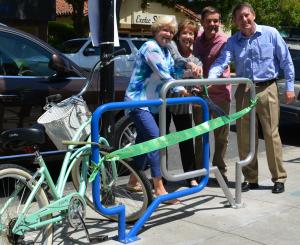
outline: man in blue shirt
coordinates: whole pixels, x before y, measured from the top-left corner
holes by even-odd
[[[278,90],[276,82],[280,68],[283,70],[286,83],[286,91],[285,93],[286,103],[291,103],[295,97],[294,88],[294,78],[295,76],[293,63],[287,46],[276,29],[268,26],[257,25],[255,22],[255,13],[251,5],[247,3],[241,3],[236,6],[233,11],[233,20],[239,29],[238,32],[229,38],[220,55],[211,67],[208,78],[219,78],[230,62],[234,62],[236,70],[237,77],[245,77],[250,79],[255,83],[258,100],[256,107],[256,115],[261,124],[265,142],[268,164],[274,185],[271,193],[280,193],[284,192],[284,183],[287,177],[286,172],[282,164],[282,144],[278,130],[279,118],[279,107]],[[253,159],[251,163],[243,168],[243,172],[245,180],[242,184],[242,191],[246,191],[259,188],[258,181],[258,174],[257,151],[258,138],[256,132],[256,151]],[[249,151],[249,115],[247,115],[237,121],[237,133],[239,153],[239,157],[244,160],[247,156]],[[235,95],[236,99],[236,107],[237,111],[249,105],[249,91],[245,84],[239,84]]]

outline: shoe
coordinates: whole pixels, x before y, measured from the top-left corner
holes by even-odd
[[[172,200],[163,201],[162,204],[171,205],[178,204],[182,202],[178,199],[170,199]]]
[[[171,205],[178,204],[182,202],[178,199],[170,199],[172,200],[168,200],[161,202],[162,204]],[[159,196],[160,195],[153,194],[153,198],[155,198]],[[169,193],[164,193],[167,194]]]
[[[285,190],[284,183],[279,182],[275,182],[275,183],[272,189],[272,193],[276,194],[283,193]]]
[[[242,192],[246,192],[250,190],[256,189],[260,188],[259,187],[258,183],[250,183],[246,181],[244,182],[243,182],[241,187],[242,191]]]
[[[132,192],[143,192],[142,186],[139,184],[131,185],[133,184],[127,184],[126,189],[127,191]]]
[[[195,187],[199,185],[197,181],[195,180],[189,180],[188,183],[188,185],[190,188]]]

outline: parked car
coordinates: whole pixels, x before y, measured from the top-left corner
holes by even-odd
[[[279,93],[280,99],[280,122],[283,123],[293,123],[300,124],[300,39],[286,39],[287,44],[289,48],[293,61],[295,69],[295,94],[296,98],[293,103],[289,104],[285,104],[285,80],[281,78],[278,82]]]
[[[88,71],[92,69],[95,63],[99,60],[100,56],[100,47],[93,47],[92,42],[90,38],[78,38],[76,39],[72,39],[67,41],[62,44],[61,52],[75,63],[80,67]],[[149,39],[145,38],[140,38],[134,37],[128,38],[122,37],[118,40],[120,41],[120,46],[113,49],[116,50],[124,48],[127,52],[123,55],[119,55],[118,59],[115,62],[115,76],[121,76],[130,77],[133,69],[136,54],[141,45]]]
[[[70,59],[80,67],[87,71],[91,70],[100,57],[100,47],[93,47],[92,42],[90,38],[75,38],[67,41],[63,43],[60,50],[64,55]],[[119,55],[117,59],[114,64],[114,73],[115,79],[123,81],[124,80],[128,80],[131,76],[134,66],[135,56],[140,47],[148,40],[148,38],[128,37],[119,37],[120,47],[114,47],[114,51],[117,51],[119,49],[125,49],[126,53],[123,55]],[[115,131],[116,135],[120,135],[120,137],[116,137],[115,145],[118,147],[123,147],[135,143],[136,132],[132,121],[128,117],[124,117],[119,120],[115,126]]]
[[[0,133],[4,130],[19,127],[29,127],[37,122],[37,120],[42,113],[46,97],[53,94],[60,94],[65,98],[78,93],[85,84],[87,79],[83,76],[80,76],[73,72],[65,73],[55,69],[48,63],[53,62],[52,58],[54,54],[62,56],[73,69],[82,70],[75,63],[65,57],[57,50],[35,37],[13,28],[0,25],[0,125]],[[131,127],[133,124],[128,117],[124,117],[123,111],[114,111],[115,125],[115,145],[122,144],[120,140],[126,132],[126,129]],[[99,80],[96,76],[91,85],[84,96],[91,111],[93,111],[99,104]],[[125,90],[129,81],[129,77],[121,79],[115,78],[115,98],[119,101],[123,100]],[[3,149],[0,142],[0,155],[9,155],[19,153],[28,153],[28,149],[23,149],[19,152],[9,152]],[[41,151],[44,152],[55,149],[54,145],[48,139],[47,143],[41,147]],[[44,153],[47,160],[52,159],[56,159],[61,156]],[[24,156],[23,160],[17,159],[18,163],[25,164],[29,159]],[[32,157],[28,157],[31,159],[28,162],[32,163]]]

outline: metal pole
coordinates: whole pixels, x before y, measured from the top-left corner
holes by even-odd
[[[111,54],[113,52],[114,30],[114,0],[103,0],[102,3],[101,14],[103,26],[102,33],[102,42],[107,44],[101,45],[101,58],[103,62],[108,61],[108,54]],[[110,65],[106,66],[101,70],[100,75],[100,104],[108,103],[109,102],[113,102],[115,97],[114,94],[114,66],[113,61]],[[114,120],[113,113],[109,112],[103,115],[103,119],[102,123],[105,125],[102,129],[102,135],[107,139],[110,144],[113,144]]]

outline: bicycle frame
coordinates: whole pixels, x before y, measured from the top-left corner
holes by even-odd
[[[37,229],[44,226],[62,221],[65,217],[67,215],[70,202],[74,197],[80,200],[85,207],[86,204],[84,196],[86,192],[89,163],[89,156],[91,152],[91,145],[87,144],[75,150],[74,151],[75,145],[69,145],[66,155],[65,155],[56,186],[50,174],[42,155],[37,151],[35,152],[36,158],[35,158],[40,167],[29,181],[25,180],[33,188],[28,198],[25,203],[23,208],[12,230],[13,234],[22,235],[27,231],[33,229]],[[41,189],[44,182],[46,182],[50,189],[54,200],[48,205],[29,215],[26,214],[30,207],[30,205],[33,201],[35,196]],[[80,179],[79,190],[64,196],[64,192],[68,177],[78,158],[82,157],[82,173]],[[0,210],[0,216],[4,214],[5,209],[10,205],[20,192],[22,188],[17,187],[14,191],[9,199]],[[91,123],[91,117],[79,127],[72,139],[72,141],[78,141],[81,133],[87,125]],[[79,97],[86,91],[90,84],[93,73],[91,73],[87,83],[75,97]],[[111,162],[113,173],[113,181],[117,175],[117,172],[115,162]],[[100,138],[98,143],[109,146],[108,140]],[[108,64],[116,59],[115,55],[121,51],[116,51],[111,57]],[[92,70],[94,71],[99,64],[102,69],[103,64],[96,63]],[[105,171],[101,171],[103,174],[103,180],[108,179],[105,175]],[[42,219],[48,215],[52,215],[52,218]],[[73,67],[76,73],[81,74],[78,70]],[[104,163],[100,168],[105,168]],[[0,230],[4,229],[0,226]],[[53,216],[54,212],[57,215]]]
[[[65,218],[67,212],[62,212],[68,210],[71,199],[75,197],[80,199],[85,207],[86,203],[84,197],[86,191],[88,170],[89,165],[90,145],[83,146],[74,151],[75,145],[68,145],[68,151],[65,156],[58,179],[57,185],[55,185],[43,158],[37,151],[36,154],[36,159],[40,167],[30,180],[28,182],[33,188],[13,228],[12,232],[19,235],[23,235],[28,230],[35,229],[61,221]],[[50,204],[31,214],[27,215],[26,214],[35,196],[42,187],[44,181],[48,184],[54,199]],[[81,177],[78,191],[73,192],[64,196],[64,191],[68,177],[78,158],[83,156],[82,161],[83,166],[82,169],[82,177]],[[0,216],[21,190],[20,186],[14,192],[9,200],[5,204],[0,211]],[[91,122],[91,118],[80,126],[73,138],[72,141],[77,141],[80,136],[80,132]],[[104,138],[100,138],[100,143],[107,145],[109,144]],[[57,213],[52,218],[43,220],[43,217]]]

